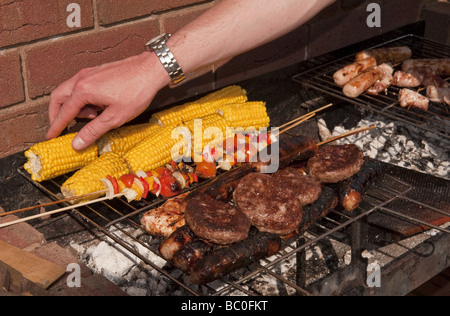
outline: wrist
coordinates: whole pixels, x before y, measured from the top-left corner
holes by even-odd
[[[152,82],[154,89],[155,87],[158,91],[166,86],[171,83],[171,78],[157,56],[154,52],[147,51],[140,54],[142,60],[144,71],[146,75],[150,76],[149,82]]]
[[[179,84],[184,81],[186,77],[177,60],[168,46],[168,41],[172,35],[168,33],[164,33],[157,36],[150,40],[146,45],[151,52],[154,52],[169,75],[171,79],[171,83],[170,86],[173,87]]]

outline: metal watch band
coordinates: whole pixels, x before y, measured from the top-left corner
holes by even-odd
[[[163,34],[151,40],[146,44],[148,48],[156,54],[160,60],[162,64],[168,73],[171,79],[171,86],[179,85],[183,81],[187,78],[175,58],[166,44],[168,39],[170,38],[171,34]]]

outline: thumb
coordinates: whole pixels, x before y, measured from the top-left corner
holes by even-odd
[[[72,146],[75,150],[80,151],[85,149],[96,142],[99,138],[112,129],[120,125],[116,123],[117,119],[107,119],[111,118],[110,111],[107,111],[111,108],[107,108],[96,118],[91,121],[82,128],[75,137],[72,142]]]

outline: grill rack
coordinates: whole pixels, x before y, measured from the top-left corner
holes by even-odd
[[[155,271],[185,293],[194,296],[219,296],[241,294],[252,296],[263,294],[255,284],[265,278],[269,278],[287,288],[286,293],[290,295],[312,295],[310,288],[314,281],[307,280],[307,268],[303,258],[308,248],[333,240],[339,240],[350,246],[352,259],[350,265],[359,271],[358,275],[362,276],[366,274],[367,262],[361,258],[361,252],[369,247],[371,242],[367,229],[369,217],[382,213],[416,225],[423,231],[429,228],[434,228],[442,234],[450,234],[449,228],[430,224],[414,216],[406,215],[393,208],[394,202],[400,203],[407,202],[424,209],[450,217],[448,209],[443,210],[438,206],[420,202],[420,198],[411,198],[409,194],[416,189],[413,184],[401,178],[384,173],[381,177],[366,194],[359,208],[350,214],[338,208],[313,225],[303,234],[283,243],[282,249],[275,255],[252,264],[205,286],[199,287],[186,281],[176,268],[169,265],[161,267],[144,253],[135,247],[136,243],[160,258],[157,247],[160,242],[151,239],[140,224],[140,216],[147,211],[162,204],[166,199],[158,198],[153,200],[128,203],[122,198],[98,203],[73,210],[72,213],[86,222],[109,238],[146,264],[140,266],[150,273]],[[390,89],[387,96],[379,96],[380,100],[365,95],[357,99],[347,99],[329,80],[329,75],[352,59],[354,55],[326,62],[294,77],[294,81],[315,88],[311,90],[326,92],[321,96],[305,103],[310,111],[327,104],[321,97],[337,97],[351,103],[393,119],[403,121],[426,131],[448,138],[448,121],[444,131],[435,129],[434,125],[424,125],[422,120],[415,122],[416,117],[410,114],[418,112],[423,116],[434,115],[433,111],[421,113],[414,109],[407,111],[397,105],[395,88]],[[373,47],[389,45],[409,45],[417,58],[421,49],[433,47],[427,57],[441,57],[450,50],[441,45],[415,36],[408,35]],[[54,200],[59,200],[60,186],[69,176],[62,176],[56,179],[41,183],[35,182],[23,168],[18,168],[19,173]],[[285,274],[280,271],[280,266],[290,260],[295,261],[294,274]],[[127,240],[118,236],[116,231],[126,236]],[[405,118],[397,116],[398,111],[402,112]],[[448,194],[445,202],[449,205]],[[130,228],[139,232],[129,232]],[[119,221],[124,216],[130,216]],[[327,70],[325,76],[323,70]]]
[[[450,214],[437,208],[409,198],[408,193],[414,188],[409,184],[388,174],[384,174],[366,194],[359,208],[351,214],[339,209],[334,210],[312,226],[303,234],[288,241],[283,241],[282,249],[272,257],[263,259],[237,271],[233,272],[219,280],[207,285],[199,287],[187,281],[177,273],[173,273],[177,269],[169,265],[162,268],[145,255],[144,251],[136,249],[134,242],[159,257],[158,248],[159,242],[149,242],[149,236],[141,225],[139,220],[141,215],[146,211],[162,204],[166,199],[160,198],[150,201],[143,200],[129,203],[123,198],[105,201],[75,209],[72,212],[100,231],[109,238],[165,277],[187,294],[197,296],[216,296],[242,294],[250,296],[262,295],[257,288],[255,290],[254,282],[269,278],[289,289],[286,293],[309,296],[313,294],[307,290],[305,266],[301,259],[307,248],[319,244],[328,239],[334,239],[338,234],[347,236],[352,254],[352,266],[359,266],[360,275],[364,275],[367,263],[362,262],[360,254],[368,245],[368,239],[367,232],[364,228],[369,216],[378,212],[388,214],[409,222],[435,229],[443,233],[450,234],[449,229],[427,223],[419,219],[406,215],[388,206],[394,201],[407,201],[416,205],[450,217]],[[23,168],[18,168],[19,173],[34,185],[55,200],[59,199],[60,186],[67,176],[63,176],[43,183],[35,182]],[[280,266],[288,260],[295,260],[295,275],[289,277],[280,272]],[[118,236],[117,231],[126,236],[127,240]],[[131,215],[118,221],[116,219]],[[130,232],[130,227],[136,231]]]
[[[341,87],[335,84],[333,78],[333,74],[338,70],[345,66],[354,62],[355,58],[354,53],[344,57],[332,60],[302,72],[293,76],[293,80],[296,82],[338,98],[363,108],[368,111],[377,113],[391,119],[402,122],[415,127],[426,132],[432,133],[447,140],[450,140],[450,130],[449,107],[445,104],[430,102],[429,110],[425,111],[414,108],[403,108],[399,105],[398,94],[401,88],[393,86],[389,87],[385,94],[381,93],[377,96],[372,96],[366,93],[364,93],[357,98],[350,98],[344,95]],[[411,48],[413,54],[412,58],[416,59],[421,58],[450,58],[450,47],[440,43],[432,41],[416,35],[409,34],[374,46],[367,49],[383,47],[402,46],[407,46]]]

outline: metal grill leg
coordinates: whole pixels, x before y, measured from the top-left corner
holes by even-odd
[[[358,273],[364,280],[366,274],[368,263],[368,259],[362,257],[362,252],[367,249],[368,245],[368,228],[367,217],[364,217],[359,220],[352,223],[352,228],[351,251],[351,263],[355,270],[360,272]],[[362,211],[358,208],[355,212],[356,212],[355,216],[361,215]]]
[[[306,249],[297,252],[296,255],[296,283],[298,286],[302,288],[306,288]],[[306,238],[302,237],[298,239],[297,243],[297,247],[302,247],[305,243],[305,239]]]

